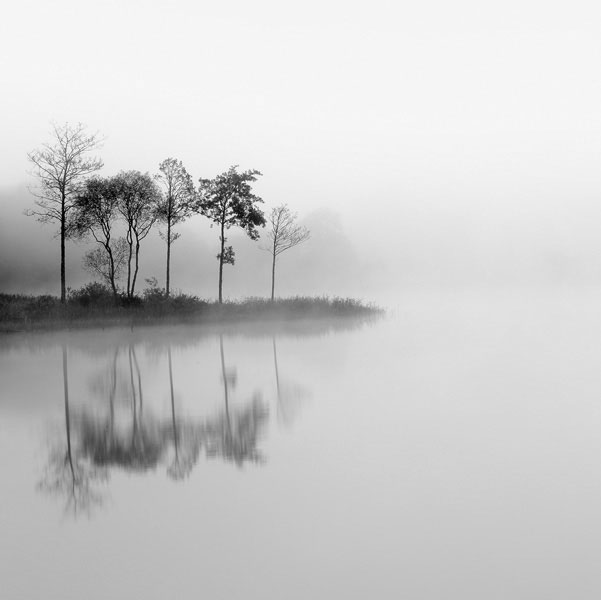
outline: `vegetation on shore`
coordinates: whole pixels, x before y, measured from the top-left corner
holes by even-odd
[[[115,299],[113,292],[108,286],[96,282],[68,292],[66,302],[62,303],[58,297],[47,295],[35,296],[8,294],[0,294],[0,331],[17,331],[21,330],[142,324],[157,322],[229,323],[256,320],[273,320],[364,317],[382,314],[382,309],[355,299],[320,297],[295,297],[271,300],[260,298],[250,298],[240,301],[222,303],[204,300],[192,295],[171,292],[168,297],[165,289],[157,286],[151,279],[142,296],[128,297],[122,294]]]
[[[223,281],[224,265],[235,265],[235,252],[232,245],[226,245],[228,232],[232,227],[242,229],[254,242],[260,238],[260,229],[269,224],[267,234],[268,244],[262,248],[272,253],[271,284],[271,298],[274,299],[276,260],[278,255],[309,239],[310,231],[297,223],[297,215],[284,204],[273,207],[267,219],[260,207],[264,200],[253,192],[253,185],[263,173],[255,169],[239,172],[237,164],[213,178],[200,178],[198,188],[194,187],[193,179],[179,159],[167,158],[159,164],[159,174],[153,175],[135,170],[122,170],[117,175],[101,177],[97,173],[103,168],[103,160],[89,155],[102,145],[103,139],[96,134],[88,134],[84,125],[53,125],[52,141],[27,154],[39,184],[31,190],[35,198],[34,207],[25,211],[26,215],[36,217],[40,222],[58,225],[57,236],[60,240],[60,303],[67,303],[66,264],[66,242],[70,240],[84,240],[95,242],[94,249],[87,251],[83,261],[84,268],[111,289],[116,301],[122,293],[125,282],[125,296],[134,303],[140,265],[141,244],[157,226],[167,246],[164,297],[170,298],[172,245],[181,235],[174,229],[192,215],[201,215],[219,230],[219,252],[216,256],[219,262],[218,302],[224,302]]]
[[[52,126],[51,140],[27,155],[39,184],[32,189],[35,205],[24,213],[58,227],[57,236],[60,240],[60,297],[0,293],[0,331],[143,324],[149,322],[237,323],[243,321],[278,321],[323,318],[367,317],[383,311],[353,299],[318,297],[275,298],[276,262],[281,254],[307,241],[311,235],[308,228],[298,223],[298,215],[284,203],[273,207],[266,216],[262,209],[263,199],[252,189],[261,172],[255,169],[239,172],[237,164],[213,178],[199,178],[197,187],[181,160],[169,157],[159,164],[159,174],[153,175],[135,170],[123,170],[113,176],[99,176],[104,161],[93,155],[102,145],[104,139],[96,133],[87,132],[84,124]],[[183,293],[171,293],[172,244],[181,236],[175,228],[194,215],[205,217],[219,232],[219,253],[218,302],[213,302]],[[266,237],[260,247],[271,254],[271,299],[251,298],[235,302],[225,301],[223,289],[224,265],[235,265],[235,250],[227,241],[230,228],[240,228],[253,241],[260,240],[260,230],[267,226]],[[156,278],[147,279],[148,286],[141,295],[138,288],[142,242],[157,228],[166,245],[165,287],[159,288]],[[84,255],[83,266],[97,281],[71,291],[66,282],[66,241],[90,241],[95,246]]]

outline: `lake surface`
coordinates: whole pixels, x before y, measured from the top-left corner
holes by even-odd
[[[82,599],[131,598],[290,599],[325,598],[594,599],[601,597],[601,299],[600,293],[556,291],[546,293],[409,295],[398,300],[390,316],[372,323],[317,322],[278,328],[258,325],[239,328],[158,327],[0,336],[0,471],[3,475],[0,509],[0,599]]]

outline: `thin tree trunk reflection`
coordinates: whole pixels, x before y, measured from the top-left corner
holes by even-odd
[[[133,371],[132,350],[132,346],[130,343],[129,350],[129,359],[130,381],[131,385],[132,405],[132,440],[131,442],[133,447],[136,443],[137,437],[137,407],[136,392],[135,388]]]
[[[56,446],[50,447],[48,462],[44,475],[38,484],[38,488],[48,493],[66,496],[65,511],[76,515],[79,508],[90,511],[93,506],[102,502],[102,496],[92,489],[91,480],[98,478],[100,474],[81,461],[80,449],[72,438],[73,428],[79,421],[72,423],[72,419],[69,392],[68,353],[66,345],[62,344],[62,351],[63,393],[66,443],[66,452],[62,441]]]
[[[224,354],[223,341],[223,337],[220,333],[220,352],[222,372],[222,377],[224,385],[224,389],[225,411],[229,423],[229,407],[228,384],[228,379],[225,366]]]
[[[273,352],[276,383],[277,410],[278,416],[283,412],[281,398],[281,394],[279,373],[277,353],[276,339],[274,335],[272,338]]]
[[[170,393],[172,416],[172,421],[173,435],[175,454],[175,462],[179,463],[178,435],[177,432],[174,397],[173,376],[172,364],[171,345],[168,348],[168,359],[169,373],[170,389]]]
[[[277,415],[278,421],[287,426],[291,424],[299,408],[299,405],[307,395],[307,390],[302,386],[292,382],[281,379],[278,361],[278,354],[276,340],[274,335],[272,339],[274,368],[276,384],[276,397]]]
[[[223,342],[223,337],[220,333],[220,350],[222,373],[224,388],[225,411],[227,431],[226,432],[226,444],[231,447],[232,444],[232,431],[230,414],[229,407],[228,377],[225,365]]]
[[[66,460],[69,464],[72,477],[73,492],[75,487],[75,472],[73,462],[71,439],[71,432],[70,413],[69,400],[68,377],[68,369],[67,350],[65,345],[63,343],[62,350],[62,356],[64,395],[65,419],[67,443],[67,451]]]
[[[114,431],[115,411],[115,400],[117,385],[117,361],[119,350],[118,346],[114,352],[111,373],[111,387],[109,397],[110,423],[109,421],[111,437],[112,437]]]
[[[135,351],[135,347],[132,347],[132,351],[133,359],[135,367],[137,373],[138,385],[139,407],[140,411],[139,412],[140,421],[143,417],[143,399],[142,386],[141,373]]]

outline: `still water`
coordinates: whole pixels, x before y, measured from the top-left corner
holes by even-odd
[[[401,298],[387,317],[371,323],[342,322],[216,329],[177,326],[8,335],[0,336],[0,471],[3,477],[0,510],[0,599],[237,598],[585,599],[601,597],[601,295],[557,291],[543,294],[432,294]]]

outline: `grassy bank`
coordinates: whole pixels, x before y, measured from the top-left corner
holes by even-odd
[[[163,290],[156,288],[146,289],[142,296],[128,299],[124,297],[115,298],[106,287],[96,284],[91,284],[78,290],[70,292],[66,303],[62,305],[57,297],[47,295],[35,296],[0,294],[0,330],[5,332],[38,329],[48,329],[137,325],[156,323],[177,323],[186,322],[216,324],[268,320],[280,320],[365,317],[383,312],[380,308],[352,299],[317,297],[294,297],[272,301],[260,298],[253,298],[220,304],[182,293],[167,297]]]

